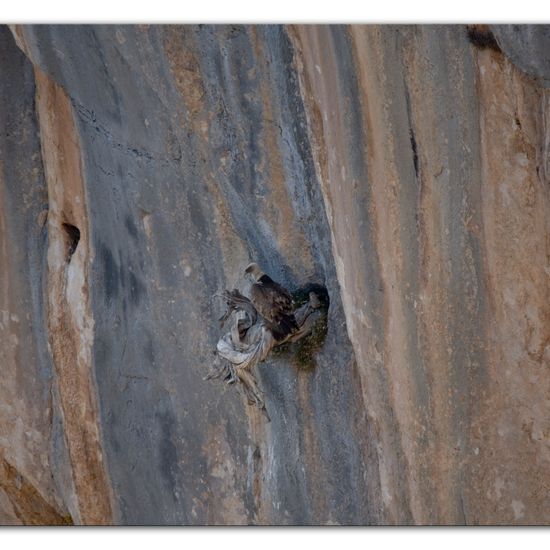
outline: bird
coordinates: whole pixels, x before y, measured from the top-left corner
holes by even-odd
[[[267,327],[271,332],[277,341],[283,340],[299,329],[293,313],[293,299],[289,292],[283,287],[262,271],[257,263],[250,263],[245,270],[245,276],[253,281],[250,294],[251,301],[257,311],[266,322]]]

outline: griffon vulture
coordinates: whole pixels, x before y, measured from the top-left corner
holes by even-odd
[[[256,263],[250,263],[245,271],[245,278],[247,275],[252,279],[251,296],[251,301],[257,311],[266,321],[268,327],[277,341],[281,341],[294,332],[299,330],[293,312],[293,301],[289,292],[283,287],[274,281],[260,269]]]

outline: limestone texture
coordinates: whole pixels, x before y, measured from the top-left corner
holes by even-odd
[[[457,525],[550,524],[550,90],[550,27],[531,25],[321,26],[311,25],[9,25],[0,29],[0,524],[231,525]],[[292,291],[311,283],[326,286],[330,300],[326,335],[307,368],[288,350],[272,354],[255,371],[271,422],[234,387],[206,379],[221,332],[216,291],[245,287],[243,269],[252,261]]]

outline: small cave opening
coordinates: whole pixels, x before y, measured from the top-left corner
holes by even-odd
[[[70,263],[72,257],[77,248],[80,238],[80,232],[79,228],[71,224],[67,223],[63,223],[62,226],[65,233],[65,237],[67,252],[66,259],[67,263]]]

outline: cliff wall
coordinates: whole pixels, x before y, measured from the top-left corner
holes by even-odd
[[[0,354],[6,382],[0,388],[0,519],[2,523],[169,524],[549,524],[550,274],[546,35],[545,28],[437,26],[198,26],[14,26],[0,30],[0,257]],[[312,282],[326,285],[330,298],[327,335],[311,369],[287,353],[275,354],[256,369],[272,422],[244,401],[236,388],[205,380],[220,333],[215,291],[243,287],[242,269],[252,260],[290,289]]]

